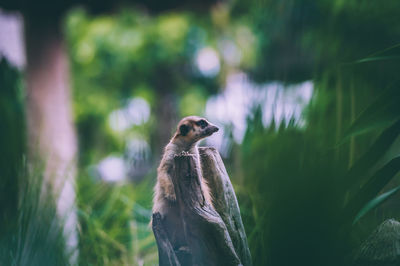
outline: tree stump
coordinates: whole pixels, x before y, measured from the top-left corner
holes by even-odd
[[[354,265],[359,266],[396,266],[400,265],[400,223],[394,219],[390,219],[383,222],[367,239],[361,246],[355,257],[355,261]]]
[[[214,148],[200,148],[200,154],[203,176],[208,181],[215,209],[204,200],[204,196],[200,184],[200,176],[193,155],[179,155],[175,157],[173,180],[177,201],[169,206],[166,214],[163,218],[159,213],[154,213],[152,225],[158,248],[160,265],[251,265],[251,259],[246,237],[236,197],[224,165],[220,156]]]

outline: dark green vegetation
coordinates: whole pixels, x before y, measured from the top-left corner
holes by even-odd
[[[2,148],[0,159],[0,174],[1,180],[0,207],[1,211],[0,218],[0,260],[2,265],[69,265],[69,256],[65,250],[62,229],[55,219],[56,211],[54,201],[50,195],[41,195],[42,175],[40,169],[28,171],[25,154],[25,120],[21,79],[21,75],[3,59],[0,63],[0,87],[0,121],[2,128],[0,135],[0,144]]]
[[[398,190],[398,179],[392,180],[399,172],[400,164],[398,138],[400,133],[400,97],[398,71],[400,64],[398,60],[399,46],[395,41],[400,32],[393,20],[400,7],[397,2],[390,1],[387,6],[377,7],[373,2],[365,3],[330,1],[284,1],[271,5],[272,16],[259,15],[259,30],[263,32],[276,32],[277,38],[263,43],[264,49],[273,52],[272,57],[266,52],[260,62],[262,66],[277,56],[282,61],[281,53],[287,55],[287,48],[299,53],[289,60],[300,60],[304,64],[301,71],[296,70],[296,64],[292,61],[281,71],[271,66],[270,71],[278,71],[279,76],[264,70],[267,66],[255,69],[254,73],[259,79],[282,78],[287,81],[313,77],[315,88],[313,99],[307,110],[307,126],[304,130],[289,126],[284,129],[280,124],[267,129],[262,127],[258,112],[250,122],[242,148],[243,165],[251,166],[244,170],[242,210],[244,214],[255,265],[346,265],[351,259],[360,242],[380,222],[389,217],[399,217],[394,200],[386,205],[381,204]],[[303,72],[311,59],[313,71]],[[388,192],[375,199],[382,190]],[[260,7],[253,14],[260,14]],[[278,44],[282,41],[290,47]],[[374,209],[377,205],[381,205],[380,209]],[[276,61],[277,67],[283,66]]]
[[[302,265],[346,265],[360,241],[379,221],[388,216],[398,217],[397,211],[389,207],[381,208],[379,212],[370,212],[395,193],[400,187],[391,188],[396,184],[389,185],[387,193],[375,198],[379,193],[400,170],[400,158],[395,155],[384,156],[400,133],[400,119],[386,129],[375,140],[373,144],[368,146],[366,151],[349,166],[348,161],[338,157],[348,143],[336,145],[317,141],[320,133],[311,128],[302,131],[292,127],[276,130],[262,128],[257,116],[250,122],[253,127],[248,129],[242,149],[243,164],[252,166],[246,171],[245,178],[250,181],[244,181],[245,192],[240,194],[244,197],[242,208],[252,210],[251,214],[244,212],[251,248],[256,265],[292,265],[302,260]],[[357,134],[369,126],[372,117],[369,115],[368,124],[361,123],[371,111],[375,116],[379,111],[370,107],[353,125],[348,135]],[[382,116],[382,120],[387,118]]]
[[[78,215],[80,223],[79,261],[80,265],[152,265],[157,263],[157,250],[152,233],[148,227],[155,171],[161,151],[180,116],[192,114],[204,115],[207,101],[225,88],[228,75],[241,70],[260,85],[274,80],[286,85],[309,80],[313,82],[313,97],[302,114],[305,124],[300,126],[293,118],[267,125],[263,120],[263,110],[255,103],[245,125],[246,131],[243,141],[236,144],[229,129],[234,125],[224,123],[226,138],[231,145],[224,159],[237,194],[252,254],[254,265],[347,265],[360,244],[377,225],[387,218],[400,219],[397,190],[399,185],[400,81],[400,24],[398,17],[400,1],[392,0],[380,4],[375,1],[311,1],[305,0],[261,1],[240,1],[214,6],[209,13],[199,14],[182,10],[150,15],[138,8],[121,9],[111,15],[92,16],[81,9],[72,10],[66,17],[65,28],[72,70],[74,115],[79,139],[79,162],[77,194]],[[61,240],[60,227],[48,232],[54,213],[53,205],[38,207],[39,182],[27,181],[41,175],[38,170],[28,175],[25,165],[24,97],[19,74],[2,60],[0,66],[0,96],[1,121],[0,140],[2,151],[0,159],[1,189],[1,260],[7,265],[20,265],[25,260],[37,259],[37,265],[68,265]],[[147,101],[150,111],[149,118],[116,130],[112,125],[112,113],[128,107],[131,99],[139,97]],[[128,170],[128,181],[108,183],[100,179],[97,167],[102,160],[111,155],[137,167]],[[204,75],[193,64],[197,54],[203,47],[211,47],[219,56],[219,72]],[[222,53],[231,44],[241,55],[240,60],[231,60]],[[140,156],[133,156],[130,150],[133,139],[147,144],[140,149]]]

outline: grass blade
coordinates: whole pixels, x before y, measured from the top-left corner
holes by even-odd
[[[400,156],[393,159],[383,167],[374,174],[355,196],[345,207],[345,218],[353,220],[353,218],[365,204],[375,197],[389,182],[400,170]]]
[[[358,118],[348,129],[345,133],[344,136],[338,145],[340,145],[350,139],[350,137],[355,136],[390,125],[395,121],[400,118],[400,95],[399,91],[397,87],[385,91],[384,93],[379,96],[377,100],[364,110]]]
[[[344,179],[348,182],[348,187],[350,190],[357,185],[361,184],[362,178],[366,177],[366,173],[368,172],[370,168],[374,166],[377,161],[385,154],[396,139],[400,134],[400,118],[397,122],[383,132],[373,144],[369,150],[358,160],[354,164],[348,172]]]
[[[352,62],[346,63],[344,64],[346,65],[359,64],[363,63],[379,61],[392,60],[396,60],[400,59],[400,56],[396,55],[391,55],[393,56],[382,56],[368,57],[357,60]]]
[[[397,187],[386,192],[380,195],[369,202],[364,206],[356,216],[353,222],[353,225],[358,222],[361,218],[369,212],[383,203],[387,200],[392,196],[396,194],[400,189],[400,186]]]

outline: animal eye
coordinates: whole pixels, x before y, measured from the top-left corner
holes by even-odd
[[[208,124],[205,120],[201,120],[196,123],[196,124],[202,128],[205,128]]]
[[[180,133],[182,136],[186,136],[189,131],[189,127],[186,125],[184,124],[180,126],[179,129]]]

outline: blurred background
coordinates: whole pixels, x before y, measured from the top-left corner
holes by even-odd
[[[168,142],[179,120],[186,115],[202,115],[223,129],[200,145],[216,147],[223,158],[237,195],[254,265],[350,265],[360,245],[378,224],[389,218],[400,219],[399,172],[400,136],[400,38],[399,1],[309,0],[188,1],[180,0],[162,1],[43,1],[5,0],[0,5],[0,200],[0,261],[2,265],[158,265],[157,247],[150,227],[152,191],[163,148]]]

